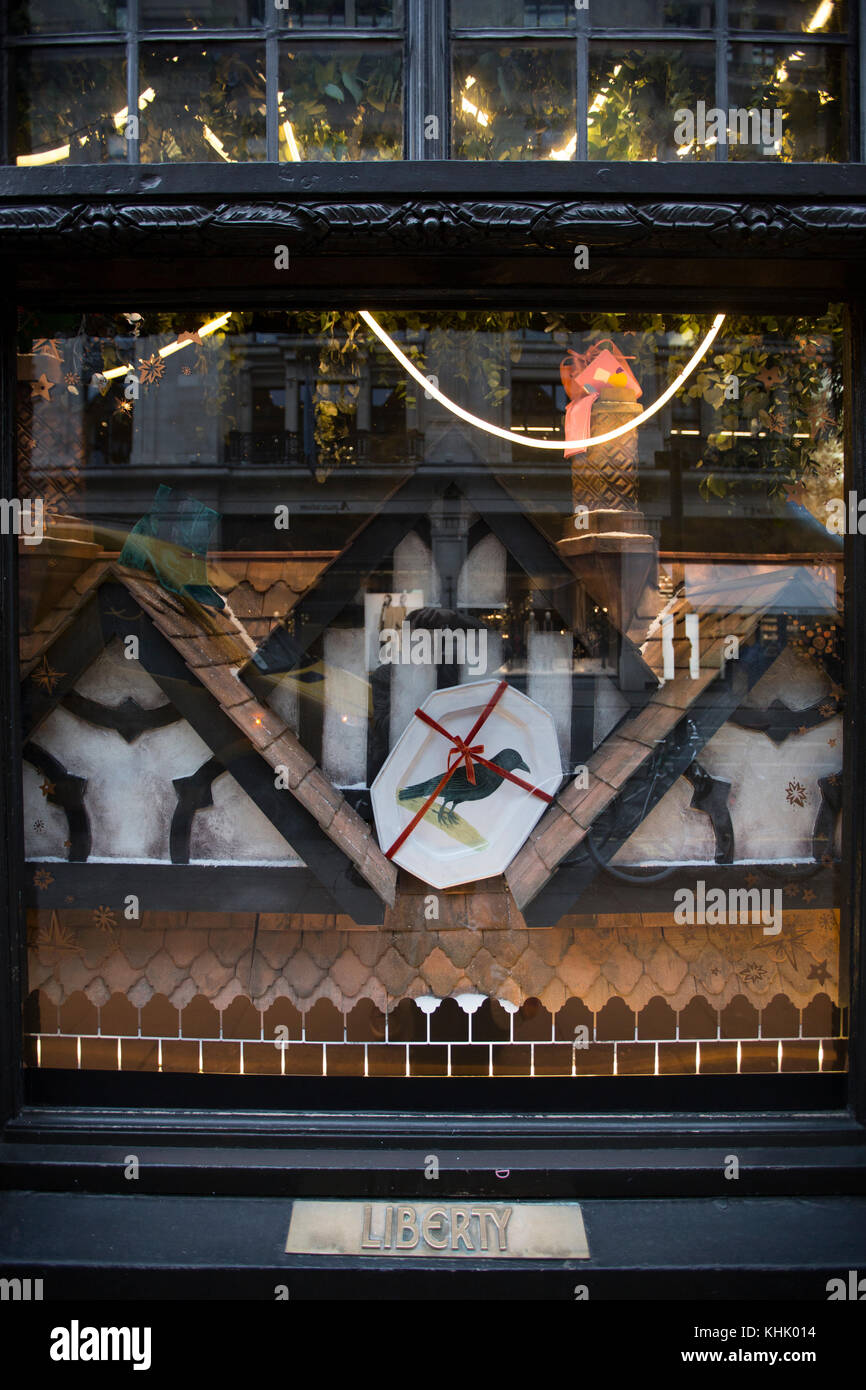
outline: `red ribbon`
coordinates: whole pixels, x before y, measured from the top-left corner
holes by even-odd
[[[472,745],[473,740],[507,689],[507,681],[499,683],[492,697],[465,739],[451,733],[420,708],[415,710],[416,716],[452,743],[448,758],[448,768],[433,792],[386,852],[386,857],[391,859],[430,809],[458,767],[465,762],[468,780],[475,785],[473,761],[495,772],[501,777],[512,782],[548,803],[552,803],[554,798],[511,772],[501,768],[483,757],[484,744]]]

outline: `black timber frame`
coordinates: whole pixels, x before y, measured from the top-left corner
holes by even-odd
[[[273,869],[266,876],[272,885],[282,879],[284,910],[308,897],[311,877],[318,882],[331,912],[346,911],[358,921],[372,924],[384,921],[384,904],[357,873],[352,863],[293,794],[275,787],[273,770],[234,724],[121,582],[104,578],[68,625],[47,647],[44,655],[63,668],[52,691],[44,688],[31,676],[24,680],[22,692],[23,726],[27,737],[53,709],[62,703],[77,681],[113,637],[123,639],[132,628],[139,641],[139,661],[163,691],[178,715],[186,720],[212,751],[213,776],[227,770],[301,857],[309,870],[296,880],[297,868]],[[182,860],[164,868],[163,892],[171,874],[171,899],[188,911],[200,904],[203,879]],[[149,900],[153,870],[152,865],[118,864],[127,891]],[[237,904],[243,883],[245,911],[255,899],[255,872],[245,871],[228,896]],[[88,868],[83,864],[75,876],[77,897],[84,894]],[[182,846],[182,832],[173,820],[170,837],[174,852]],[[70,859],[81,859],[81,833],[70,848]],[[175,783],[180,802],[190,800]],[[27,896],[33,902],[32,886]]]
[[[579,1083],[455,1081],[444,1083],[280,1079],[160,1076],[25,1072],[22,1066],[23,882],[17,646],[17,570],[13,538],[1,537],[0,600],[5,607],[0,668],[2,967],[0,971],[0,1102],[6,1123],[0,1150],[0,1181],[14,1191],[14,1211],[68,1241],[54,1268],[81,1272],[73,1236],[81,1230],[79,1188],[116,1207],[123,1157],[135,1143],[152,1229],[167,1234],[180,1219],[180,1194],[223,1193],[220,1216],[236,1230],[239,1197],[253,1185],[283,1229],[289,1195],[408,1195],[417,1189],[425,1153],[439,1152],[448,1192],[502,1194],[492,1170],[510,1168],[509,1196],[598,1198],[597,1231],[619,1198],[642,1224],[640,1271],[622,1243],[611,1246],[608,1297],[653,1297],[687,1198],[727,1202],[730,1240],[747,1234],[762,1211],[775,1234],[773,1277],[760,1257],[736,1268],[736,1292],[755,1298],[812,1287],[810,1273],[838,1257],[866,1267],[862,1234],[842,1251],[813,1226],[804,1235],[803,1196],[821,1213],[841,1195],[862,1192],[866,1141],[866,975],[863,970],[866,729],[855,698],[845,713],[843,904],[850,927],[851,1042],[846,1075],[592,1080]],[[0,255],[7,258],[0,345],[1,495],[14,497],[15,304],[76,308],[130,301],[175,308],[180,289],[191,306],[356,305],[359,264],[369,307],[463,305],[688,308],[692,310],[816,311],[831,297],[847,300],[847,486],[866,496],[866,171],[863,166],[653,165],[482,166],[430,161],[421,165],[108,168],[0,171]],[[846,690],[866,690],[866,558],[858,537],[846,537]],[[667,1296],[720,1296],[711,1272],[693,1274],[687,1254],[664,1277]],[[127,1287],[143,1295],[169,1287],[172,1259],[145,1255],[135,1278],[121,1256]],[[723,1155],[740,1153],[745,1184],[734,1197],[722,1178]],[[577,240],[590,245],[592,271],[575,278],[571,249]],[[273,272],[273,244],[292,246],[292,276]],[[356,1277],[384,1290],[389,1274],[371,1261]],[[849,1194],[843,1209],[853,1235],[860,1208]],[[510,1287],[537,1288],[526,1275],[514,1274]]]

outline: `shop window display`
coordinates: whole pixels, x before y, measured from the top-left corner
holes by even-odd
[[[486,312],[378,313],[379,337],[354,312],[230,312],[52,313],[22,311],[18,338],[18,487],[43,531],[20,538],[21,654],[29,972],[25,1024],[28,1067],[297,1076],[552,1076],[579,1087],[581,1077],[844,1071],[847,1006],[840,888],[844,606],[841,321],[836,309],[810,316]],[[436,388],[427,392],[401,364],[399,353]]]

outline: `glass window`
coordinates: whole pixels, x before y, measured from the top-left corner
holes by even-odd
[[[576,73],[574,48],[569,44],[542,47],[493,45],[485,42],[454,44],[452,91],[452,155],[459,159],[517,160],[572,157],[575,144],[575,107]]]
[[[615,6],[605,15],[602,27],[614,29],[653,29],[676,28],[687,30],[712,28],[715,22],[715,6],[712,0],[623,0],[622,4]]]
[[[728,79],[730,105],[736,112],[737,129],[729,132],[729,159],[773,158],[784,161],[838,161],[846,158],[845,51],[811,44],[793,50],[790,44],[738,43],[732,45]],[[756,135],[759,121],[762,133]]]
[[[728,7],[729,24],[731,28],[770,31],[785,31],[793,33],[839,33],[847,28],[847,6],[845,0],[774,0],[729,0]]]
[[[294,0],[289,7],[278,11],[279,24],[296,29],[335,28],[392,29],[402,28],[404,15],[403,0]]]
[[[139,0],[139,22],[144,29],[213,28],[227,28],[262,27],[266,0]]]
[[[572,0],[451,0],[451,23],[454,28],[512,27],[528,29],[574,27],[577,21],[576,8]]]
[[[266,155],[266,106],[265,53],[262,45],[219,43],[203,49],[161,44],[140,49],[140,104],[148,102],[140,117],[140,156],[143,162],[172,162],[176,161],[227,162],[262,160]]]
[[[125,56],[122,48],[101,46],[97,49],[82,47],[19,49],[13,53],[13,80],[16,101],[14,151],[18,165],[41,165],[126,161],[127,145],[124,132],[127,109]]]
[[[642,49],[616,43],[593,43],[590,47],[590,76],[588,116],[588,150],[590,159],[629,160],[708,160],[714,157],[711,137],[701,140],[697,131],[694,139],[678,139],[678,112],[696,110],[699,100],[711,105],[714,89],[714,50],[710,44],[690,44],[686,47],[669,47],[659,44],[648,44]]]
[[[58,33],[73,34],[125,28],[127,14],[126,0],[11,0],[8,10],[9,29],[12,34],[39,34]]]
[[[347,43],[335,48],[331,45],[307,43],[281,53],[278,110],[280,129],[280,157],[282,161],[398,159],[402,156],[403,134],[402,59],[396,46]]]
[[[842,828],[845,484],[840,314],[729,314],[707,347],[711,315],[482,310],[379,314],[378,323],[446,397],[426,396],[354,312],[229,312],[27,312],[18,339],[17,420],[22,529],[20,552],[24,836],[29,965],[25,1028],[29,1067],[247,1075],[548,1077],[633,1076],[845,1071],[847,1005]],[[645,423],[637,417],[696,358],[674,399]],[[463,736],[475,781],[454,758],[452,733]]]

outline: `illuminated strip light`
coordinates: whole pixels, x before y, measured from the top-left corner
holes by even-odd
[[[821,0],[817,10],[805,27],[806,33],[812,33],[824,27],[830,18],[834,7],[834,0]]]
[[[67,159],[70,154],[70,143],[35,154],[17,156],[16,164],[21,167],[35,167],[61,161]]]
[[[673,396],[690,376],[713,343],[725,319],[724,313],[716,315],[711,328],[686,366],[680,374],[653,404],[632,420],[610,431],[583,439],[571,439],[558,442],[539,440],[503,429],[468,412],[442,393],[434,383],[422,374],[369,312],[362,309],[360,316],[409,375],[435,399],[457,417],[489,434],[522,446],[561,452],[568,448],[584,449],[620,438],[639,426],[658,412]]]
[[[302,156],[298,146],[291,122],[287,119],[283,124],[283,131],[286,142],[288,146],[291,159],[294,162],[302,162]]]
[[[231,311],[229,311],[202,326],[198,331],[198,337],[208,336],[225,325],[231,316]],[[176,341],[158,350],[160,356],[164,358],[193,344],[191,338],[181,342]],[[109,381],[136,371],[134,367],[130,364],[103,372],[103,376]]]
[[[156,95],[155,91],[152,87],[148,87],[145,91],[140,94],[138,101],[138,106],[140,111],[145,110],[148,104],[154,100]],[[119,130],[126,124],[129,112],[127,105],[113,115],[112,119]]]
[[[223,144],[207,125],[203,126],[203,137],[220,156],[227,162],[236,162],[225,152],[225,148]]]

